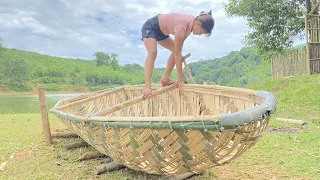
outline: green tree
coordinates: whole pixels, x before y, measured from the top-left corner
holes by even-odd
[[[246,18],[247,19],[250,30],[245,39],[246,44],[251,45],[256,45],[260,51],[265,52],[280,51],[287,47],[291,47],[294,41],[304,29],[304,21],[301,20],[302,15],[307,11],[306,6],[309,12],[310,10],[310,0],[229,0],[224,4],[224,8],[226,12],[229,17],[237,16]]]
[[[4,53],[5,49],[2,44],[2,39],[0,37],[0,59],[3,53]]]
[[[77,73],[77,75],[76,73],[73,79],[73,83],[74,83],[76,88],[78,89],[82,89],[85,88],[88,83],[86,79],[86,78],[85,74],[81,73]]]
[[[14,90],[18,91],[29,90],[28,85],[28,81],[30,77],[29,68],[27,63],[22,59],[12,59],[14,60],[9,60],[3,61],[4,63],[4,68],[3,70],[4,72],[2,76],[3,76],[3,84],[7,86],[10,90]]]
[[[110,64],[113,69],[114,70],[118,70],[119,67],[118,62],[118,55],[116,53],[112,53],[111,56],[111,60]]]
[[[96,65],[99,66],[101,66],[107,64],[107,65],[111,62],[111,58],[107,53],[101,52],[97,52],[95,53],[94,53]]]
[[[131,72],[132,73],[136,71],[140,71],[144,70],[144,68],[138,64],[136,63],[132,64],[127,64],[123,66],[125,67],[123,67],[126,72]]]

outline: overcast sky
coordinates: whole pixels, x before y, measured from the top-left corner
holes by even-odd
[[[191,52],[192,55],[187,62],[197,61],[201,59],[214,58],[223,56],[227,54],[231,51],[241,49],[243,37],[248,29],[246,21],[240,18],[227,18],[223,9],[223,0],[169,0],[158,0],[154,1],[148,0],[37,0],[0,0],[0,37],[6,47],[26,50],[54,56],[87,59],[89,60],[94,59],[93,54],[98,51],[102,51],[108,53],[117,53],[119,56],[119,64],[124,65],[126,64],[137,63],[143,66],[146,55],[146,51],[141,38],[141,27],[146,20],[156,15],[173,12],[193,15],[196,16],[203,10],[211,10],[215,21],[215,26],[211,36],[209,38],[202,36],[196,36],[191,34],[185,42],[183,49],[183,54]],[[169,51],[158,46],[158,56],[155,67],[165,67]]]

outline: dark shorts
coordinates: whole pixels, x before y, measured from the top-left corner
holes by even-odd
[[[158,19],[158,15],[149,19],[144,23],[142,29],[141,28],[142,38],[141,40],[143,41],[144,38],[153,38],[159,41],[163,40],[169,37],[169,35],[167,35],[163,34],[160,28],[160,27]]]

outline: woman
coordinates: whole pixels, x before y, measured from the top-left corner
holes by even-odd
[[[151,79],[154,67],[154,63],[157,55],[157,43],[158,43],[165,48],[171,51],[171,55],[169,56],[166,69],[164,74],[161,80],[161,85],[164,86],[174,83],[169,77],[172,70],[175,65],[177,70],[178,77],[177,78],[177,84],[179,88],[184,85],[185,81],[182,69],[182,55],[181,53],[183,44],[185,40],[190,34],[191,32],[196,35],[200,35],[205,34],[209,37],[214,26],[214,20],[211,14],[211,9],[210,12],[201,12],[199,16],[195,17],[191,15],[179,14],[180,13],[160,14],[147,20],[144,24],[141,30],[142,34],[142,39],[148,53],[145,63],[145,86],[142,92],[145,98],[151,98],[152,94],[151,85]],[[169,36],[171,33],[175,37],[173,39]]]

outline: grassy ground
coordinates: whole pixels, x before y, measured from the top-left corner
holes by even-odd
[[[254,89],[261,89],[274,92],[278,101],[278,111],[273,117],[268,130],[257,144],[247,152],[234,161],[226,165],[213,168],[203,174],[191,179],[308,179],[316,179],[320,178],[320,84],[320,75],[310,76],[292,79],[274,80],[258,85],[251,85],[247,88]],[[92,170],[95,165],[99,164],[99,160],[91,160],[78,163],[77,159],[85,152],[93,150],[89,147],[72,150],[67,150],[63,147],[70,142],[81,141],[78,139],[54,139],[54,145],[50,147],[46,147],[43,139],[41,122],[39,114],[9,114],[7,115],[0,115],[0,163],[7,162],[5,171],[0,171],[0,179],[158,179],[162,176],[149,175],[144,173],[126,169],[96,176],[92,175]],[[275,121],[275,117],[280,117],[298,119],[302,119],[308,123],[304,126],[281,123]],[[58,121],[57,117],[50,115],[51,129],[65,129],[64,125]]]

